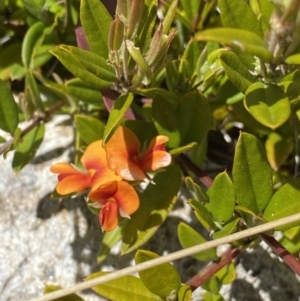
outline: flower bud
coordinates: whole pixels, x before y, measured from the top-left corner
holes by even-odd
[[[110,51],[112,51],[119,50],[123,42],[124,34],[124,25],[122,21],[118,18],[116,18],[110,25],[108,37],[108,47]]]
[[[144,0],[132,0],[132,2],[129,13],[128,18],[127,37],[127,38],[132,39],[134,38],[138,30],[142,20],[144,8],[145,4],[144,5]]]

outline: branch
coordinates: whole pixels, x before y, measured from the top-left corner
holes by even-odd
[[[300,276],[300,264],[299,260],[289,253],[289,251],[284,248],[275,238],[267,235],[263,233],[259,234],[260,238],[271,248],[273,252],[283,260],[286,264],[288,266],[299,276]]]
[[[215,262],[208,265],[196,275],[186,282],[186,284],[190,286],[193,292],[195,290],[202,285],[221,269],[228,264],[242,252],[241,249],[237,248],[233,249],[229,248],[223,255],[220,261],[219,262]]]
[[[182,250],[151,260],[141,263],[137,265],[125,268],[121,270],[112,272],[103,276],[98,277],[76,285],[47,294],[43,296],[32,299],[29,301],[49,301],[69,295],[78,291],[88,289],[95,286],[138,272],[157,266],[162,264],[180,259],[221,245],[256,235],[263,232],[273,229],[277,227],[293,223],[300,220],[300,213],[299,213],[271,222],[260,225],[249,229],[207,242]]]

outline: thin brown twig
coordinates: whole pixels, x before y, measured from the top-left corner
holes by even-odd
[[[196,275],[186,282],[186,284],[190,286],[193,292],[195,290],[202,285],[221,269],[228,264],[239,255],[241,254],[242,250],[239,248],[229,248],[222,256],[220,261],[216,262],[214,262],[208,265]]]
[[[283,246],[273,237],[267,235],[263,233],[258,234],[262,240],[271,248],[274,253],[284,261],[286,265],[290,267],[299,277],[300,275],[300,264],[299,260],[295,257]]]

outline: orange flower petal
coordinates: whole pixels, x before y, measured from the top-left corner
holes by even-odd
[[[71,165],[72,164],[66,163],[58,163],[50,167],[50,170],[52,173],[63,174],[69,175],[82,174],[82,172]]]
[[[109,201],[111,202],[107,202],[101,209],[99,216],[99,220],[103,230],[106,231],[112,231],[118,224],[118,206],[116,203]]]
[[[138,163],[133,160],[127,158],[121,157],[116,156],[113,154],[108,153],[107,156],[108,163],[111,168],[115,170],[115,172],[119,175],[124,179],[130,181],[144,181],[147,177],[141,168]]]
[[[137,193],[133,187],[125,181],[120,181],[122,182],[118,182],[118,189],[114,196],[114,198],[119,207],[119,208],[121,215],[126,215],[124,216],[130,215],[133,213],[138,209],[139,205],[139,198]]]
[[[156,150],[166,150],[165,146],[163,144],[169,141],[169,139],[168,137],[163,135],[161,135],[154,137],[150,142],[150,143],[146,151],[145,150],[145,155],[150,152]]]
[[[81,162],[84,167],[88,170],[90,169],[101,170],[107,168],[106,155],[104,148],[102,146],[102,140],[98,140],[90,144],[86,149],[84,153],[81,158]]]
[[[106,143],[105,148],[106,152],[110,154],[113,154],[119,156],[130,157],[137,156],[139,152],[140,148],[140,144],[139,140],[135,134],[128,128],[121,126],[115,131],[110,140]]]
[[[56,188],[56,191],[61,195],[66,195],[71,193],[83,191],[91,186],[91,180],[89,175],[87,174],[77,174],[75,175],[70,175],[66,176],[62,179],[61,179]]]
[[[103,202],[107,201],[110,198],[117,192],[118,188],[118,183],[117,181],[113,181],[104,184],[98,187],[96,190],[92,191],[88,194],[88,198],[94,201]]]
[[[150,171],[154,171],[160,168],[165,167],[171,164],[172,159],[170,154],[165,151],[155,150],[157,151],[150,152],[143,157],[140,162],[142,168],[145,172]]]
[[[96,171],[92,175],[92,190],[94,190],[101,185],[107,182],[114,181],[120,181],[121,177],[117,175],[113,170],[109,169],[107,163],[106,152],[102,145],[102,140],[99,140],[92,143],[88,146],[85,152],[81,158],[81,161],[83,165],[87,170],[92,171],[90,170]]]

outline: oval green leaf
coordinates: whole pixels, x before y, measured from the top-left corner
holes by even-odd
[[[257,82],[248,87],[246,93],[244,102],[246,107],[252,116],[263,125],[268,127],[272,129],[275,129],[280,126],[287,121],[291,113],[289,100],[286,95],[279,86],[273,84],[267,85],[261,82]]]
[[[300,195],[300,179],[298,178],[285,184],[276,191],[268,205],[265,210],[263,217],[268,221],[272,221],[295,214],[296,212],[300,212],[300,201],[299,203]],[[276,228],[274,230],[282,231],[299,225],[300,221]]]
[[[201,244],[207,242],[207,241],[200,233],[196,232],[193,228],[186,224],[182,222],[180,222],[178,226],[177,232],[178,238],[180,243],[183,248],[187,248]],[[215,249],[211,248],[202,252],[191,255],[195,258],[201,261],[211,261],[218,260],[218,257]]]
[[[221,238],[222,237],[230,234],[236,232],[237,228],[237,226],[241,218],[236,218],[236,219],[230,222],[224,226],[221,230],[214,233],[213,235],[213,239]]]
[[[29,68],[31,65],[32,57],[33,57],[36,46],[36,45],[41,38],[43,32],[45,28],[45,24],[41,22],[37,22],[29,28],[24,38],[22,45],[22,51],[21,55],[22,57],[22,61],[25,67],[25,68]]]
[[[80,18],[84,31],[86,39],[91,50],[92,51],[106,59],[108,58],[108,49],[107,45],[109,29],[110,23],[112,22],[112,18],[105,6],[101,1],[95,0],[82,0],[80,3]]]
[[[180,277],[177,271],[171,263],[166,263],[161,265],[139,272],[139,276],[143,283],[149,291],[153,293],[162,297],[166,297],[170,295],[170,293],[174,290],[178,291],[180,287],[181,283]],[[154,259],[160,256],[150,251],[142,250],[138,250],[135,255],[135,263],[138,264],[149,260]]]
[[[232,174],[233,178],[233,183],[237,200],[237,203],[251,210],[256,214],[264,210],[271,198],[273,192],[272,181],[272,170],[267,160],[265,152],[259,140],[254,136],[247,133],[241,133],[237,143],[235,154]]]
[[[93,289],[96,293],[112,301],[162,301],[160,297],[150,292],[144,285],[141,279],[135,277],[130,275],[123,277],[110,281],[106,283],[94,286]],[[109,272],[98,272],[88,276],[85,280],[93,279],[107,274]]]
[[[224,69],[226,74],[231,81],[237,88],[237,89],[243,93],[245,93],[247,89],[254,81],[254,76],[250,74],[247,67],[240,61],[238,57],[234,52],[228,51],[221,51],[219,54],[219,58]]]
[[[234,188],[231,180],[226,171],[224,171],[216,176],[213,183],[208,192],[209,194],[210,210],[215,220],[222,224],[228,221],[232,218],[234,210],[235,204],[235,197]]]
[[[103,123],[98,119],[90,116],[82,115],[75,115],[75,125],[81,139],[87,144],[89,144],[97,140],[98,140],[102,139],[104,131],[104,123]]]
[[[46,125],[42,124],[33,129],[29,132],[23,137],[21,142],[18,145],[15,152],[12,164],[13,170],[16,172],[18,172],[35,157],[35,155],[39,147],[43,140],[45,131],[45,126]]]
[[[265,143],[265,147],[268,160],[272,168],[276,171],[282,164],[286,162],[286,160],[290,154],[293,149],[293,143],[291,137],[286,137],[276,132],[271,132],[268,136],[268,137]]]
[[[197,41],[213,41],[219,43],[231,46],[237,46],[244,52],[249,54],[254,55],[260,58],[266,62],[270,62],[272,58],[272,54],[267,50],[267,46],[263,39],[258,35],[252,32],[245,30],[241,29],[229,28],[215,28],[211,29],[208,29],[198,33],[194,36]]]
[[[172,106],[168,100],[161,95],[157,94],[153,99],[152,108],[152,115],[154,122],[155,127],[160,135],[165,135],[169,137],[168,143],[166,144],[168,148],[176,148],[180,146],[180,134],[178,128],[177,120],[175,112]]]
[[[19,121],[18,114],[18,108],[16,103],[11,92],[10,91],[7,85],[4,81],[0,80],[0,100],[1,98],[0,105],[0,127],[2,130],[7,132],[13,134],[18,125]]]
[[[149,183],[147,187],[143,191],[139,193],[140,203],[139,209],[132,215],[126,226],[123,238],[123,242],[121,248],[121,252],[122,254],[131,252],[145,243],[156,233],[157,229],[165,220],[176,202],[178,190],[181,182],[181,173],[179,168],[175,165],[171,165],[163,171],[155,175],[153,179],[154,184]]]
[[[50,51],[53,55],[57,57],[66,68],[72,73],[83,81],[99,88],[107,88],[111,86],[117,79],[114,72],[114,69],[110,66],[106,64],[106,60],[102,57],[92,52],[88,51],[72,46],[61,45]]]
[[[207,99],[201,94],[197,91],[195,91],[185,95],[180,101],[176,109],[177,123],[180,134],[180,145],[185,145],[192,142],[202,143],[206,136],[210,127],[211,116],[209,107]]]
[[[260,24],[256,16],[246,2],[238,0],[219,0],[218,3],[221,13],[220,15],[222,23],[224,27],[231,27],[243,29],[247,30],[256,34],[261,37],[264,36],[260,26]]]
[[[203,205],[198,201],[196,200],[191,199],[190,201],[189,199],[189,203],[192,207],[197,218],[201,224],[208,232],[213,231],[211,230],[217,231],[218,229],[213,220],[213,218],[211,212]]]

